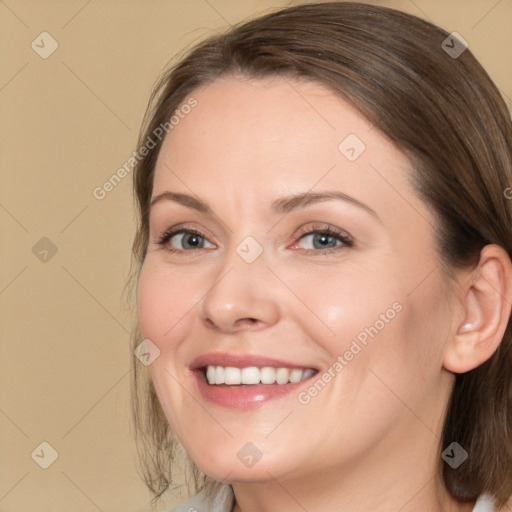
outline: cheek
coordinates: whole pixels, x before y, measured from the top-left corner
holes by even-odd
[[[137,308],[139,324],[143,338],[148,338],[155,342],[160,336],[164,320],[164,313],[169,296],[163,293],[163,286],[158,272],[146,261],[142,267],[138,283],[137,298]]]
[[[187,313],[193,305],[192,291],[197,289],[193,281],[189,282],[190,286],[183,286],[183,275],[170,273],[166,266],[157,264],[149,256],[142,267],[138,283],[137,300],[137,308],[139,324],[143,337],[151,339],[162,349],[164,340],[172,336],[181,319],[186,321]]]
[[[378,333],[389,330],[388,326],[395,322],[400,315],[403,293],[388,273],[372,271],[351,265],[330,269],[320,267],[309,271],[307,280],[303,275],[288,275],[290,287],[301,301],[295,301],[295,315],[297,323],[307,329],[311,338],[324,346],[331,356],[335,358],[350,348],[352,340],[357,340],[362,347]]]
[[[172,273],[169,268],[157,261],[152,255],[148,255],[141,270],[138,283],[137,296],[137,308],[139,325],[142,338],[151,340],[160,350],[160,354],[151,364],[148,369],[160,403],[169,423],[177,434],[181,435],[179,418],[177,411],[183,411],[186,398],[177,382],[181,377],[183,367],[179,366],[181,345],[180,340],[184,338],[190,329],[190,315],[187,315],[197,297],[193,297],[189,291],[195,289],[197,294],[197,283],[190,286],[184,286],[184,280],[189,282],[182,271],[181,276],[176,272]]]
[[[288,274],[290,288],[303,300],[303,304],[296,301],[294,308],[295,319],[315,342],[322,347],[331,361],[342,361],[334,370],[344,378],[335,380],[334,388],[343,386],[342,394],[349,391],[359,404],[374,400],[385,409],[400,408],[400,404],[386,386],[390,387],[404,399],[411,401],[418,399],[424,390],[434,386],[440,369],[441,345],[440,332],[443,314],[442,291],[435,277],[416,288],[417,281],[408,279],[398,267],[389,264],[385,267],[379,266],[362,268],[350,265],[331,270],[319,269],[308,273],[308,279],[298,275]]]

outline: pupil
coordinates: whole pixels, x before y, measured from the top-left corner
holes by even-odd
[[[332,236],[324,234],[320,234],[317,238],[318,243],[323,247],[334,247],[336,244],[336,240]]]
[[[199,236],[195,234],[189,234],[185,241],[188,245],[195,247],[199,246],[200,245]]]

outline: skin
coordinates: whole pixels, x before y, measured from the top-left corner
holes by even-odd
[[[162,351],[149,370],[168,422],[195,463],[215,480],[232,483],[236,498],[235,512],[320,510],[328,511],[471,511],[475,503],[458,503],[449,496],[437,472],[440,435],[445,407],[454,384],[454,373],[468,371],[488,359],[500,343],[510,311],[512,266],[505,252],[497,246],[486,246],[477,271],[458,271],[453,283],[442,273],[433,238],[433,218],[408,181],[412,171],[410,161],[350,105],[319,84],[282,79],[250,79],[230,75],[193,92],[198,104],[165,138],[156,166],[153,197],[165,191],[192,195],[211,207],[211,215],[166,199],[155,204],[150,215],[150,239],[137,290],[140,331]],[[306,405],[300,403],[295,393],[248,411],[235,410],[203,401],[189,367],[194,358],[208,352],[265,355],[326,371],[349,348],[353,340],[398,301],[403,309]],[[272,212],[271,202],[288,194],[338,190],[369,206],[377,215],[347,201],[330,200],[304,206],[285,215]],[[184,224],[204,234],[205,246],[191,251],[178,234],[163,247],[157,240],[168,228]],[[327,224],[351,236],[352,248],[333,238],[336,249],[328,253],[315,243],[312,235]],[[337,148],[348,134],[356,134],[367,148],[351,163]],[[249,235],[263,248],[262,255],[249,265],[236,253],[236,247]],[[249,441],[262,453],[262,459],[248,469],[236,454]],[[474,330],[465,333],[460,327],[471,322]]]

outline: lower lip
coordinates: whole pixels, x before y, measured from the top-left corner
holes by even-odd
[[[202,371],[196,370],[193,372],[196,379],[200,393],[205,400],[216,404],[225,407],[237,409],[249,409],[261,406],[269,401],[284,397],[292,393],[309,380],[311,377],[296,383],[281,384],[237,385],[210,385],[206,382]]]

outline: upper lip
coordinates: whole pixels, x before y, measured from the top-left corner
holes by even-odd
[[[295,369],[317,369],[312,366],[282,360],[261,355],[249,354],[210,353],[201,355],[193,360],[190,366],[192,370],[203,368],[207,366],[217,366],[241,368],[254,367],[297,368]]]

